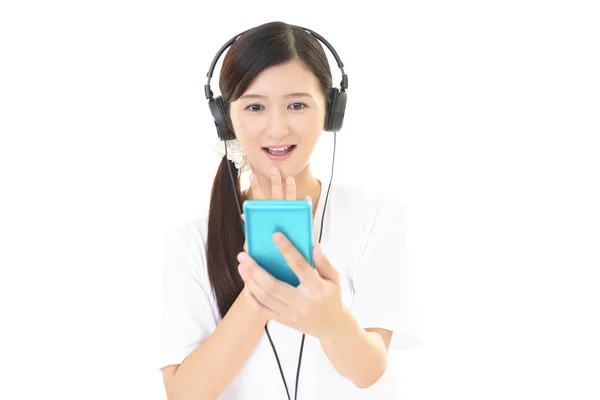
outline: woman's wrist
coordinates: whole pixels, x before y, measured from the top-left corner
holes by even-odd
[[[250,302],[247,297],[249,294],[245,286],[240,293],[238,299],[241,303],[242,312],[249,317],[258,324],[262,326],[266,325],[268,320],[261,316],[257,309]]]
[[[322,345],[332,345],[339,342],[350,335],[354,334],[360,330],[360,327],[350,310],[342,303],[342,307],[337,315],[332,315],[330,319],[331,323],[328,329],[318,338]]]

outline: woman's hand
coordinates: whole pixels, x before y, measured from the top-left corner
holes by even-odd
[[[313,246],[313,258],[316,269],[312,268],[302,255],[282,233],[276,233],[273,237],[276,245],[300,281],[300,286],[294,287],[275,278],[260,266],[244,250],[238,256],[240,274],[245,283],[247,299],[257,310],[262,317],[268,320],[274,320],[292,328],[320,339],[336,334],[343,314],[339,276],[337,271],[322,252],[320,244]]]
[[[278,167],[273,167],[270,180],[271,186],[271,200],[297,200],[296,195],[296,187],[295,180],[292,176],[287,178],[284,187],[279,169]],[[258,200],[268,200],[267,195],[261,186],[259,180],[253,172],[250,176],[250,184],[253,195],[253,199]],[[243,250],[247,253],[247,238],[244,243]],[[241,216],[245,223],[245,217],[243,212]],[[306,200],[310,199],[309,195]]]

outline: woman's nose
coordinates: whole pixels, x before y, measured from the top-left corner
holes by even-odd
[[[288,129],[287,118],[284,112],[278,111],[273,111],[270,116],[268,123],[268,135],[273,138],[278,138],[286,136],[288,134],[287,129]]]

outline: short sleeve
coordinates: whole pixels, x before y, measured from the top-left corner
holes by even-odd
[[[408,264],[405,218],[405,206],[389,194],[376,202],[364,227],[360,256],[352,280],[354,292],[352,311],[360,326],[364,328],[380,328],[394,331],[390,348],[397,349],[415,347],[421,344],[417,332],[413,277]]]
[[[201,271],[205,271],[205,264],[204,245],[199,230],[191,223],[171,229],[165,236],[162,282],[162,307],[160,325],[160,332],[159,369],[169,365],[180,364],[204,341],[216,327],[217,323],[210,297],[201,276]]]

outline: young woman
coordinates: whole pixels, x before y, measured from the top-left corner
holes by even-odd
[[[331,72],[326,55],[314,32],[281,22],[272,22],[251,29],[238,36],[225,56],[219,79],[226,125],[235,135],[235,139],[227,142],[228,154],[223,157],[215,178],[208,213],[173,231],[169,237],[165,263],[160,364],[168,399],[346,399],[376,383],[386,371],[389,344],[394,333],[394,342],[405,347],[419,343],[408,321],[411,311],[410,290],[406,264],[402,205],[392,198],[349,185],[337,185],[317,178],[311,172],[309,160],[324,128],[335,129],[332,116],[335,99]],[[314,243],[314,270],[284,236],[274,238],[279,249],[300,279],[300,286],[294,287],[275,279],[253,260],[246,251],[239,204],[248,199],[307,199],[313,202]],[[246,169],[251,170],[249,187],[242,192],[239,177]]]

